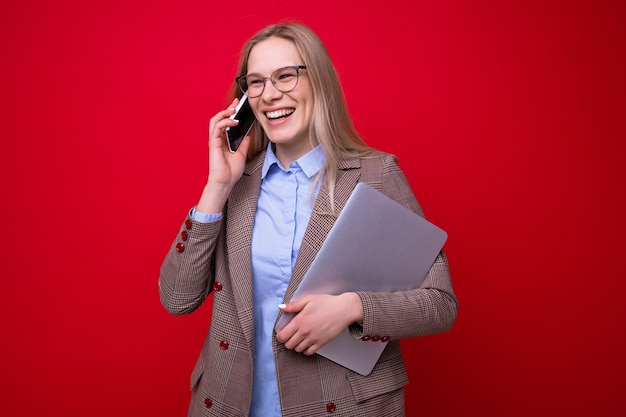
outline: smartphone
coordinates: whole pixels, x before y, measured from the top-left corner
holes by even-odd
[[[228,127],[226,129],[226,136],[230,152],[235,152],[243,139],[247,136],[256,119],[248,101],[247,92],[241,98],[235,110],[235,113],[229,118],[235,120],[239,120],[239,125]]]

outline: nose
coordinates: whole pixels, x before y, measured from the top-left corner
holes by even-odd
[[[268,79],[264,82],[266,82],[264,90],[262,94],[262,97],[264,101],[271,101],[275,99],[280,97],[283,93],[278,90],[275,86],[271,79]]]

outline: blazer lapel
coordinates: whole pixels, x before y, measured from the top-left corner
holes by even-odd
[[[327,183],[323,180],[313,208],[312,214],[306,229],[288,288],[284,297],[284,302],[290,301],[295,291],[300,284],[305,273],[310,266],[321,247],[328,233],[334,224],[338,215],[345,205],[354,188],[359,181],[361,174],[359,157],[338,160],[338,170],[334,193],[334,207],[337,214],[332,214],[329,192]]]
[[[226,249],[228,253],[229,267],[238,317],[251,353],[253,349],[254,332],[253,291],[251,255],[251,244],[253,227],[261,183],[261,170],[266,152],[262,152],[247,163],[242,178],[235,185],[228,200],[226,214]]]

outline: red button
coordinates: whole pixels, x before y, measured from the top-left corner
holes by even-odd
[[[187,241],[189,235],[187,231],[182,231],[181,236],[181,237],[183,241]]]
[[[334,412],[336,409],[336,405],[334,403],[330,402],[326,404],[326,411],[330,413]]]
[[[192,221],[189,219],[188,218],[185,222],[185,226],[188,230],[192,228]]]
[[[184,252],[185,248],[184,244],[179,242],[176,246],[176,251],[180,253]]]
[[[224,340],[222,340],[219,345],[219,348],[222,350],[227,350],[229,346],[229,345],[228,341]]]
[[[369,336],[364,336],[360,339],[365,342],[366,341],[368,341],[372,338]]]
[[[383,342],[387,342],[391,339],[390,338],[389,336],[385,336],[381,338],[381,341]]]
[[[223,287],[223,284],[220,282],[216,282],[218,281],[214,282],[213,287],[214,291],[221,291]]]
[[[209,398],[205,398],[204,400],[204,404],[206,408],[211,408],[212,406],[212,400]]]
[[[371,338],[371,339],[373,342],[377,342],[381,340],[381,337],[376,335]]]

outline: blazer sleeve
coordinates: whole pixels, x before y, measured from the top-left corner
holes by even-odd
[[[177,237],[172,244],[160,269],[159,286],[160,299],[162,304],[169,313],[178,315],[190,313],[197,309],[204,301],[211,290],[215,272],[215,251],[223,223],[223,219],[208,223],[197,222],[188,216],[181,226]]]
[[[441,251],[420,287],[414,290],[392,293],[357,292],[363,304],[364,317],[362,326],[351,326],[351,332],[354,337],[375,336],[388,337],[392,340],[440,333],[449,330],[455,321],[458,309],[458,303],[452,287],[448,263],[445,253]],[[398,166],[396,157],[392,155],[384,155],[383,160],[382,192],[419,214],[423,216],[423,212],[416,199],[404,174]],[[387,279],[394,279],[391,275]]]

